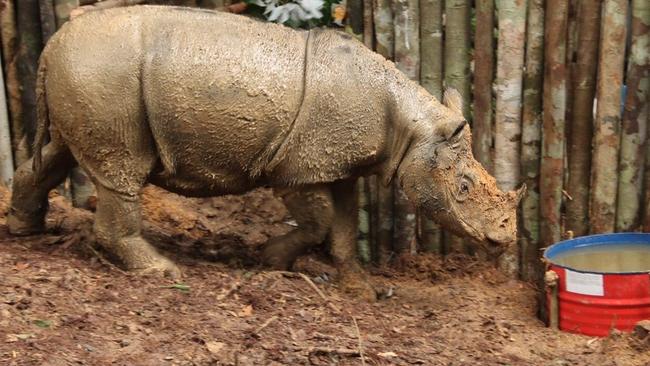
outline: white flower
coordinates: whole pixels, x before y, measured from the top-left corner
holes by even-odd
[[[278,6],[278,0],[256,0],[252,3],[265,8],[264,14],[269,21],[273,21],[279,23],[284,23],[290,19],[295,22],[305,21],[311,19],[318,19],[322,17],[321,10],[324,4],[324,0],[292,0],[295,2],[291,2]]]

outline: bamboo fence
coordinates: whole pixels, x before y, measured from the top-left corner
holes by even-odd
[[[437,99],[448,86],[457,89],[463,98],[465,118],[473,124],[473,153],[506,191],[526,183],[529,192],[520,204],[519,239],[499,262],[502,269],[527,280],[539,280],[542,267],[539,257],[543,248],[566,237],[617,231],[650,231],[650,146],[647,142],[650,56],[650,3],[646,0],[526,0],[346,0],[346,30],[356,34],[365,45],[392,61],[411,79],[418,82]],[[125,0],[0,0],[0,31],[4,88],[0,94],[0,179],[7,185],[14,167],[28,159],[35,130],[35,104],[34,83],[38,57],[45,43],[64,22],[84,12],[143,3],[161,3],[229,10],[230,0],[187,0],[165,1]],[[385,187],[374,177],[364,177],[358,181],[359,219],[358,253],[364,262],[386,263],[397,255],[422,251],[444,255],[457,251],[483,255],[476,245],[443,231],[432,218],[420,216],[398,187]]]

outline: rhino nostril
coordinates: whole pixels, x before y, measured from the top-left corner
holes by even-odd
[[[500,225],[501,228],[506,228],[507,225],[509,221],[509,218],[504,218],[506,219],[503,219]]]

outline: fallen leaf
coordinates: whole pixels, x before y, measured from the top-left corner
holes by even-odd
[[[252,316],[253,312],[253,308],[251,304],[244,306],[241,310],[237,315],[240,317],[247,317]]]
[[[19,271],[23,270],[29,267],[30,265],[29,263],[25,262],[20,262],[16,264],[14,268]]]
[[[51,325],[51,321],[47,320],[35,320],[34,319],[33,324],[41,328],[49,328]]]
[[[381,353],[378,353],[377,355],[384,358],[388,358],[397,357],[397,354],[393,352],[385,352]]]
[[[225,346],[225,343],[213,341],[206,342],[206,347],[210,353],[215,354],[219,353]]]

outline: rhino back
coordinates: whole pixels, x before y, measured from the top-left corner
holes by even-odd
[[[132,129],[138,129],[144,150],[153,147],[163,163],[165,173],[199,185],[228,180],[237,185],[253,183],[286,135],[298,111],[302,99],[305,48],[307,33],[230,14],[171,7],[140,6],[90,13],[70,22],[52,39],[46,50],[48,77],[48,103],[58,116],[57,121],[69,141],[79,141],[75,131],[93,129],[96,134],[106,130],[125,130],[112,125],[126,123]],[[120,115],[133,121],[120,121]],[[69,101],[80,102],[77,106],[71,106]]]

